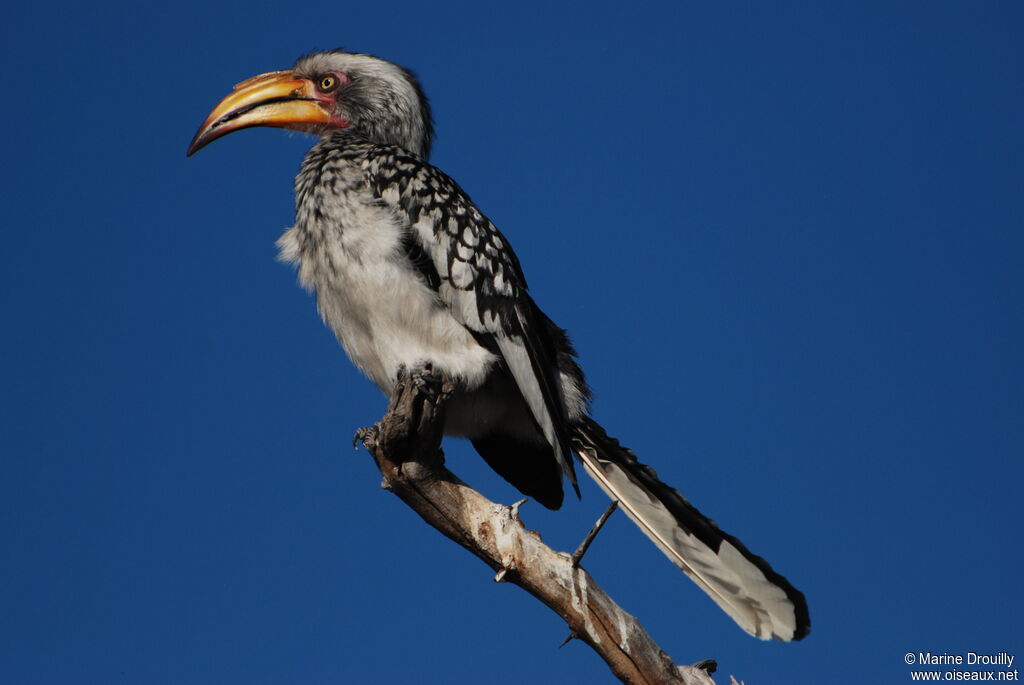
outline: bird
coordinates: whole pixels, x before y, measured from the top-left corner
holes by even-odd
[[[760,639],[800,640],[810,632],[806,597],[766,562],[700,512],[590,416],[591,393],[568,334],[544,313],[530,294],[520,261],[506,238],[453,179],[429,162],[434,130],[430,105],[417,77],[411,70],[370,54],[335,50],[305,54],[289,69],[265,73],[240,82],[214,107],[191,140],[187,156],[233,131],[262,126],[295,130],[319,137],[302,162],[295,184],[295,222],[277,242],[281,259],[296,266],[299,283],[314,294],[320,314],[354,364],[389,397],[404,370],[428,368],[448,381],[453,390],[445,408],[444,434],[468,439],[487,464],[520,492],[552,510],[564,504],[563,478],[579,494],[574,458],[656,546],[714,600],[744,631]]]

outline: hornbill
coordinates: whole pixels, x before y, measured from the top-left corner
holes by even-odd
[[[445,434],[466,437],[489,465],[516,488],[552,510],[561,507],[563,475],[578,490],[572,456],[574,452],[587,471],[643,532],[747,632],[762,639],[797,640],[808,634],[810,623],[805,597],[762,559],[707,518],[588,416],[590,393],[567,334],[546,316],[530,296],[520,263],[508,242],[456,182],[428,162],[433,132],[429,103],[411,71],[371,55],[329,50],[303,57],[291,69],[263,74],[239,83],[211,112],[188,147],[188,156],[227,133],[254,126],[289,128],[320,136],[305,158],[295,182],[296,221],[278,241],[281,258],[296,265],[300,284],[315,293],[318,309],[356,366],[390,397],[402,369],[429,368],[456,387],[446,406]]]

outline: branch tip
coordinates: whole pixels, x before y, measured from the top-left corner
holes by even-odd
[[[511,518],[515,521],[520,522],[519,515],[519,510],[521,506],[529,501],[528,498],[524,498],[512,504],[509,509]]]
[[[710,674],[716,673],[718,665],[716,659],[703,659],[693,664],[692,667],[702,670]]]
[[[571,557],[572,567],[577,567],[591,544],[605,524],[608,519],[618,506],[618,500],[613,500],[609,506],[597,521]]]

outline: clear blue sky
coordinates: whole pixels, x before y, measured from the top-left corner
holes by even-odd
[[[185,146],[209,110],[238,80],[288,65],[308,50],[341,46],[379,54],[418,71],[432,100],[439,134],[433,161],[461,184],[513,242],[541,307],[573,334],[596,394],[595,417],[717,521],[790,578],[809,598],[814,632],[801,644],[761,643],[747,636],[618,514],[585,559],[589,569],[679,663],[712,657],[747,683],[909,683],[906,651],[1009,651],[1024,661],[1021,530],[1024,435],[1024,126],[1024,9],[1008,2],[544,4],[313,3],[21,4],[6,11],[0,44],[5,72],[0,371],[0,681],[7,683],[438,683],[609,682],[604,665],[581,643],[555,649],[567,631],[558,618],[428,527],[380,487],[371,459],[349,446],[353,430],[380,417],[385,401],[348,363],[289,268],[275,262],[274,240],[292,220],[292,179],[310,139],[270,129],[240,132],[186,160]],[[572,549],[606,503],[595,487],[555,514],[527,504],[522,517],[556,548]],[[466,445],[452,442],[447,448],[452,469],[498,502],[518,499]]]

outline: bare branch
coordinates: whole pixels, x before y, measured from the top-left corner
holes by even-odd
[[[490,501],[462,482],[444,467],[440,445],[444,406],[451,387],[429,377],[429,369],[400,379],[385,417],[372,428],[359,430],[357,436],[371,453],[384,478],[383,486],[399,497],[433,527],[477,556],[496,572],[495,582],[511,582],[527,591],[562,617],[570,627],[570,635],[587,643],[601,656],[615,675],[625,683],[712,685],[713,662],[702,662],[694,666],[677,666],[658,646],[634,617],[624,611],[603,591],[585,569],[574,565],[571,556],[548,548],[534,532],[526,530],[517,516],[521,501],[509,508]]]
[[[574,553],[571,556],[572,567],[577,567],[591,544],[611,515],[618,508],[618,500],[613,500],[607,509],[600,517]]]

